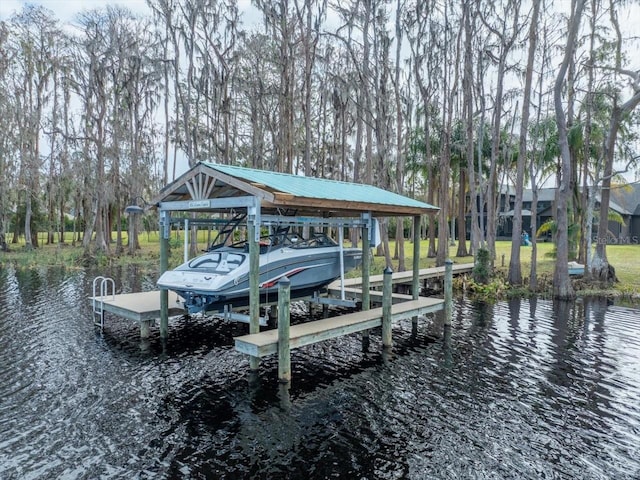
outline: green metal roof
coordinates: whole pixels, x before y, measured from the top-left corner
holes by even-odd
[[[414,208],[429,210],[439,210],[435,206],[373,186],[369,185],[280,173],[235,166],[224,165],[207,162],[200,162],[206,166],[227,175],[250,182],[260,184],[273,190],[298,197],[336,201],[365,203]]]

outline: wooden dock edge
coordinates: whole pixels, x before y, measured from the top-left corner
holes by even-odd
[[[103,298],[99,297],[95,297],[96,303],[106,312],[131,320],[139,322],[152,320],[160,318],[160,290],[153,290],[153,291],[119,294]],[[178,303],[179,299],[178,295],[173,292],[169,292],[169,315],[179,315],[184,313],[184,309],[182,305]],[[89,297],[89,301],[93,303],[94,297]]]
[[[445,272],[445,266],[440,267],[433,267],[419,270],[419,276],[420,280],[443,277]],[[403,272],[393,272],[392,279],[393,284],[410,284],[413,276],[413,271],[405,271]],[[458,275],[472,272],[474,265],[473,263],[466,263],[462,264],[452,264],[452,270],[453,274]],[[357,288],[362,286],[363,281],[361,277],[345,279],[344,284],[345,287]],[[383,282],[383,274],[370,276],[369,283],[370,287],[381,287]],[[340,289],[340,281],[338,280],[329,285],[329,289]]]
[[[350,334],[382,326],[383,308],[377,308],[331,318],[294,325],[290,327],[290,348],[293,349]],[[274,329],[254,334],[235,337],[235,347],[237,351],[259,358],[278,353],[278,331]],[[444,300],[440,299],[423,297],[417,300],[406,301],[393,306],[391,313],[392,321],[398,321],[402,319],[432,313],[444,308]]]

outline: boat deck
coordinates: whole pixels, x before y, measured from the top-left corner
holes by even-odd
[[[350,334],[382,326],[383,308],[376,308],[369,310],[356,312],[331,318],[298,324],[290,326],[289,339],[291,349]],[[235,349],[254,357],[262,357],[277,353],[278,343],[278,329],[271,329],[263,332],[241,336],[235,338]],[[409,300],[392,306],[391,317],[393,321],[434,312],[443,308],[445,300],[428,297],[422,297],[416,300]]]

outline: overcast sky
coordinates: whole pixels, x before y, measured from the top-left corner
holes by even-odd
[[[119,4],[125,6],[133,12],[143,14],[150,13],[145,0],[127,0],[127,2],[107,0],[34,0],[27,2],[20,0],[0,0],[0,19],[5,19],[14,13],[20,11],[25,3],[30,3],[40,5],[54,12],[58,19],[64,22],[70,22],[76,14],[82,11],[91,9],[103,6],[107,4]]]
[[[127,8],[136,14],[146,15],[150,14],[150,10],[147,5],[145,0],[128,0],[124,1],[120,0],[31,0],[27,2],[23,0],[0,0],[0,20],[5,20],[14,13],[21,11],[23,6],[27,3],[41,5],[52,11],[61,22],[65,23],[72,22],[76,14],[85,10],[89,10],[107,5],[120,5]],[[251,0],[236,0],[245,24],[252,17],[256,15],[256,10],[251,4]]]

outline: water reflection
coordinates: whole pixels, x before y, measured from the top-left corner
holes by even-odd
[[[379,331],[372,331],[366,349],[357,334],[292,351],[292,385],[278,384],[276,358],[263,359],[258,373],[249,373],[247,358],[235,352],[232,338],[246,332],[246,325],[232,325],[195,318],[171,318],[169,341],[160,339],[156,328],[141,342],[137,325],[121,319],[110,319],[103,333],[93,329],[87,297],[91,292],[92,273],[44,270],[33,273],[2,269],[0,275],[0,478],[463,478],[636,478],[640,475],[637,445],[640,441],[640,339],[640,312],[593,299],[571,303],[532,299],[514,299],[494,304],[457,299],[451,326],[444,326],[441,313],[415,326],[410,318],[394,326],[394,350],[384,353]],[[127,267],[112,271],[119,292],[152,287],[153,276]]]

